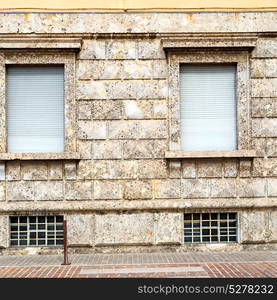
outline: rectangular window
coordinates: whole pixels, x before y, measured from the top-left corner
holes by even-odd
[[[35,152],[64,152],[64,66],[35,66],[11,65],[7,67],[7,134],[8,152],[24,153]]]
[[[192,151],[196,150],[237,150],[236,120],[236,91],[235,87],[236,73],[236,66],[229,64],[180,64],[180,94],[181,128],[181,146],[182,150]]]
[[[48,246],[63,245],[63,216],[14,216],[10,218],[10,242],[11,246]]]
[[[237,213],[188,213],[184,215],[184,243],[218,243],[237,242]]]

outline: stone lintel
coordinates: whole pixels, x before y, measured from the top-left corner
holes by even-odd
[[[67,49],[79,51],[81,49],[81,45],[82,39],[78,38],[1,38],[0,41],[0,49]]]
[[[162,46],[165,50],[176,49],[184,49],[189,48],[187,49],[198,48],[196,49],[203,48],[218,48],[233,48],[231,49],[237,48],[246,50],[247,49],[253,49],[256,45],[257,41],[257,37],[219,37],[221,38],[215,37],[191,37],[189,38],[174,38],[162,39]]]

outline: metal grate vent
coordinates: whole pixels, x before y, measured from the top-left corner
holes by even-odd
[[[10,242],[11,246],[48,246],[63,245],[63,216],[11,216],[10,219]]]
[[[237,242],[237,213],[188,213],[184,215],[184,243],[218,243]]]

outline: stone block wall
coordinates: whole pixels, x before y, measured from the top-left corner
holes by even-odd
[[[76,152],[80,153],[81,160],[12,160],[0,161],[0,246],[9,247],[8,215],[21,214],[31,215],[55,213],[66,215],[69,227],[69,242],[70,246],[108,247],[133,246],[148,246],[171,245],[178,248],[185,248],[183,241],[183,212],[227,211],[239,213],[239,245],[246,243],[275,243],[277,238],[276,208],[277,197],[277,38],[261,35],[265,31],[274,30],[276,14],[267,12],[268,25],[264,21],[263,13],[238,14],[235,24],[233,14],[193,14],[193,25],[186,14],[165,15],[152,13],[147,15],[132,15],[113,15],[112,21],[107,22],[107,15],[55,14],[51,17],[46,14],[29,14],[27,21],[20,15],[0,15],[4,23],[1,33],[32,38],[32,31],[43,38],[43,34],[70,36],[77,33],[82,40],[82,48],[76,55],[76,83],[75,89],[76,130]],[[170,91],[168,61],[159,36],[151,37],[146,35],[152,32],[174,35],[183,34],[182,38],[205,31],[216,33],[219,23],[224,34],[249,31],[259,33],[256,47],[249,54],[250,92],[249,122],[252,127],[249,134],[250,148],[263,153],[259,157],[249,158],[203,158],[165,159],[165,151],[169,149],[169,99]],[[106,33],[100,39],[87,34]],[[19,33],[12,25],[17,20]],[[166,19],[167,26],[161,21]]]

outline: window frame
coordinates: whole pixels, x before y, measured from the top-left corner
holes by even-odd
[[[12,51],[13,52],[7,51],[0,53],[0,113],[1,117],[0,122],[0,153],[7,153],[7,126],[6,103],[7,99],[6,94],[6,67],[9,65],[63,65],[64,67],[64,142],[64,152],[60,152],[60,154],[65,153],[71,153],[76,152],[76,123],[75,94],[75,53],[48,52]],[[44,154],[50,154],[50,152],[43,152],[39,153],[34,153],[33,156]],[[21,154],[20,152],[15,154]],[[52,151],[52,155],[54,155]]]
[[[170,85],[169,97],[169,151],[186,151],[181,149],[181,129],[180,106],[180,64],[236,64],[237,69],[236,74],[236,93],[237,115],[236,127],[237,137],[237,149],[230,151],[245,150],[250,149],[250,97],[249,64],[249,55],[248,51],[210,51],[194,51],[188,52],[170,51],[168,55],[169,65],[169,87]],[[217,151],[208,151],[212,153]],[[190,151],[191,153],[198,151]]]

